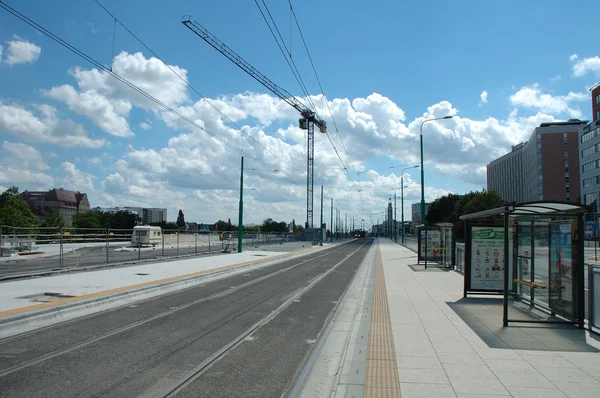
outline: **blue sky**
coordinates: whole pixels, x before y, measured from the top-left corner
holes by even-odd
[[[425,116],[457,115],[454,120],[425,125],[426,188],[430,199],[450,191],[460,193],[485,186],[485,164],[528,136],[538,122],[592,116],[588,88],[600,80],[597,39],[583,16],[599,14],[600,4],[594,1],[505,1],[501,2],[395,1],[314,1],[292,2],[351,160],[361,177],[352,170],[350,175],[360,186],[360,197],[343,171],[326,137],[317,134],[316,184],[325,184],[326,197],[335,197],[340,208],[363,217],[382,210],[391,188],[399,185],[399,169],[389,169],[393,165],[414,163],[418,154],[418,125]],[[141,104],[109,80],[94,81],[91,65],[0,9],[0,105],[5,117],[0,116],[0,187],[17,185],[22,189],[45,189],[57,186],[89,192],[91,203],[106,206],[137,204],[168,207],[171,219],[181,207],[189,219],[205,222],[236,215],[239,154],[215,144],[201,133],[174,122],[157,109]],[[182,69],[189,83],[242,126],[248,126],[251,135],[302,171],[305,167],[304,140],[293,110],[264,95],[269,92],[179,23],[185,13],[193,17],[272,80],[295,95],[302,94],[253,1],[177,2],[104,0],[103,4],[169,64]],[[112,65],[113,21],[94,1],[42,2],[25,0],[5,2],[106,65]],[[127,76],[191,115],[235,145],[242,143],[236,128],[218,118],[200,99],[167,70],[152,72],[151,54],[118,25],[114,39],[115,68],[131,73]],[[248,183],[257,190],[250,191],[248,219],[257,223],[264,217],[304,219],[302,189],[265,170],[249,175]],[[295,26],[290,34],[290,16],[288,2],[266,0],[310,92],[324,117],[330,119]],[[420,177],[417,169],[405,175],[407,209],[418,197]],[[329,132],[344,161],[350,163],[329,119]],[[305,177],[288,168],[284,175],[302,186]],[[22,117],[46,124],[46,130],[35,131]],[[244,148],[268,160],[262,148],[251,149],[247,140]],[[116,104],[114,115],[104,114],[103,103]],[[41,48],[39,54],[24,42]],[[15,172],[25,167],[29,174]]]

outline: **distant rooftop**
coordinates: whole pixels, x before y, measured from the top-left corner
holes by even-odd
[[[569,125],[583,125],[588,123],[588,120],[570,119],[568,121],[564,122],[553,122],[541,123],[539,127],[562,126]]]

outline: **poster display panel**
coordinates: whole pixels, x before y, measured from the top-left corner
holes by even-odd
[[[427,230],[427,260],[437,260],[440,254],[441,240],[441,234],[439,230]],[[425,231],[423,228],[420,232],[420,250],[419,255],[420,259],[424,259],[425,243]]]
[[[552,224],[550,232],[550,242],[549,253],[550,261],[549,268],[550,272],[549,279],[549,303],[550,307],[553,312],[571,317],[573,316],[573,291],[572,268],[571,231],[571,221],[560,221]]]
[[[504,288],[504,228],[500,227],[472,227],[471,234],[470,289],[477,290],[502,291]]]

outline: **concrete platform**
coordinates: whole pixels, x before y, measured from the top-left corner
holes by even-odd
[[[378,325],[373,323],[378,306],[378,292],[382,291],[382,282],[375,284],[379,259],[372,255],[367,257],[331,325],[313,356],[308,374],[295,395],[305,397],[339,397],[396,396],[394,384],[399,382],[401,397],[473,397],[477,396],[536,397],[591,397],[600,395],[600,337],[575,327],[536,325],[502,326],[501,299],[489,297],[463,299],[463,274],[433,266],[426,270],[416,264],[416,253],[388,240],[378,239],[389,318],[383,317]],[[386,367],[394,365],[397,378],[376,369],[368,370],[369,359],[384,346],[379,341],[388,327],[392,329],[394,361],[385,361]]]

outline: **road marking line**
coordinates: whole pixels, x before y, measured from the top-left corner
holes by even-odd
[[[373,303],[367,355],[364,390],[364,398],[387,397],[400,397],[400,388],[392,330],[382,261],[379,243],[377,243],[376,254],[375,277],[373,296]]]
[[[68,298],[59,299],[51,302],[43,303],[2,311],[0,311],[0,318],[6,316],[14,315],[26,312],[33,311],[65,304],[72,303],[121,292],[157,285],[168,282],[191,278],[218,271],[225,270],[260,262],[268,261],[286,256],[291,253],[296,253],[309,250],[311,248],[306,248],[291,252],[273,256],[268,258],[263,258],[214,268],[197,272],[160,279],[116,288],[87,294]]]

